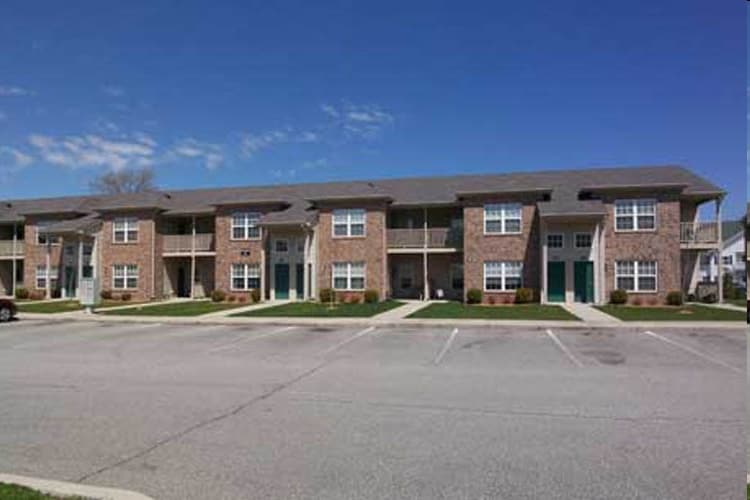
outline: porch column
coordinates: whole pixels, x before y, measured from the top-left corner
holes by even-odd
[[[428,245],[428,228],[427,209],[425,206],[423,209],[423,300],[430,300],[430,289],[428,279],[428,255],[427,251]]]
[[[45,273],[46,277],[45,282],[45,298],[50,300],[51,296],[51,279],[50,272],[51,250],[51,245],[50,236],[47,232],[46,248],[45,257]]]
[[[195,298],[194,293],[194,289],[196,273],[196,258],[195,254],[196,226],[196,217],[192,215],[191,223],[192,227],[191,248],[191,267],[190,298],[193,299]]]
[[[76,297],[80,299],[80,285],[83,273],[83,254],[84,244],[82,235],[78,234],[78,244],[77,267],[77,272],[76,289],[75,291]]]
[[[17,263],[17,225],[15,222],[13,225],[12,260],[12,273],[11,294],[15,299],[16,289]]]
[[[260,271],[260,279],[261,297],[261,301],[264,301],[266,297],[266,272],[265,259],[266,261],[265,248],[266,243],[265,240],[265,230],[262,226],[260,229],[261,235],[261,240]]]
[[[540,295],[540,302],[545,305],[548,301],[547,294],[547,264],[548,258],[547,235],[547,229],[545,220],[541,220],[540,223],[541,228],[540,229],[542,249],[541,254],[541,272]]]
[[[304,232],[303,262],[303,300],[307,300],[310,298],[309,285],[310,278],[308,275],[309,249],[310,249],[310,236],[309,231],[303,228]]]
[[[717,247],[716,251],[717,259],[717,268],[718,290],[717,294],[719,303],[724,303],[723,284],[723,269],[722,254],[721,254],[723,243],[722,238],[721,211],[723,198],[719,197],[716,201],[716,213],[717,235]]]

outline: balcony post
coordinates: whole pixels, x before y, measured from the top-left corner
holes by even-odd
[[[542,246],[541,257],[541,268],[540,299],[540,304],[546,304],[548,300],[547,297],[547,265],[548,257],[547,234],[547,225],[543,218],[540,224],[540,237]]]
[[[13,225],[13,232],[12,255],[12,277],[11,294],[15,299],[16,289],[17,263],[17,225],[15,222]]]
[[[80,299],[80,283],[83,276],[83,250],[84,246],[83,237],[80,233],[78,236],[78,245],[77,266],[77,270],[76,289],[75,291],[76,297]]]
[[[425,206],[423,209],[423,230],[424,228],[423,237],[423,300],[430,300],[430,289],[428,279],[428,255],[427,251],[428,245],[428,228],[427,209]]]
[[[195,254],[196,238],[196,218],[193,214],[191,221],[192,238],[191,239],[191,269],[190,298],[193,299],[195,298],[194,291],[195,280],[196,274],[196,258]]]
[[[723,290],[723,268],[722,249],[723,245],[722,236],[721,217],[723,196],[716,199],[716,222],[717,244],[717,266],[718,292],[717,290],[718,303],[724,303]]]
[[[51,252],[51,248],[50,233],[46,233],[46,242],[45,249],[46,247],[45,258],[45,273],[46,277],[45,282],[45,299],[51,299],[51,281],[50,270]]]

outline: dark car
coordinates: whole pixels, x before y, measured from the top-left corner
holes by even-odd
[[[17,310],[15,303],[11,300],[7,299],[0,299],[0,321],[5,322],[9,321],[16,316]]]

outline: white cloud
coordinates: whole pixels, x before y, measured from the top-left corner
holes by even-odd
[[[138,137],[128,137],[117,139],[110,139],[97,135],[91,135],[56,137],[39,134],[33,134],[27,139],[41,159],[53,165],[74,169],[80,168],[101,167],[118,170],[130,167],[143,167],[153,165],[156,142],[149,137],[142,135]]]
[[[35,94],[32,90],[18,86],[0,85],[0,97],[5,97],[28,96]]]
[[[351,138],[372,139],[377,138],[385,127],[390,126],[394,121],[393,115],[387,112],[380,107],[375,105],[356,105],[348,102],[344,102],[338,106],[327,104],[321,105],[321,110],[333,120],[334,125],[340,128],[346,136]]]
[[[108,84],[101,87],[101,91],[108,96],[117,98],[125,96],[125,91],[122,87],[115,85]]]
[[[303,162],[302,168],[306,170],[324,168],[330,165],[327,158],[319,158],[317,159]]]
[[[268,149],[281,144],[294,143],[315,143],[320,141],[320,137],[317,132],[310,130],[298,130],[290,126],[284,128],[272,130],[260,133],[243,133],[240,137],[240,153],[246,158],[251,158],[261,151]]]
[[[0,181],[7,181],[12,175],[16,174],[28,166],[33,162],[33,158],[29,154],[25,153],[18,149],[7,146],[0,146]]]
[[[221,146],[217,144],[202,142],[192,138],[187,138],[179,141],[171,148],[168,154],[171,158],[179,157],[199,159],[203,161],[206,168],[213,170],[219,167],[223,163],[224,159],[223,151]]]

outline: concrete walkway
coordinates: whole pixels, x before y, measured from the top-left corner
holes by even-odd
[[[620,325],[624,322],[619,319],[598,310],[589,304],[577,303],[565,303],[560,305],[570,313],[578,317],[588,325],[595,326]]]
[[[276,301],[268,301],[252,304],[242,307],[232,308],[202,315],[199,317],[208,319],[215,318],[224,318],[235,314],[278,306],[292,302],[289,300],[278,300]]]
[[[710,307],[727,310],[743,312],[746,312],[746,307],[739,306],[732,304],[728,303],[724,303],[718,304],[720,303],[711,304],[695,302],[696,303],[687,303],[690,305],[696,305]]]
[[[399,307],[394,308],[374,316],[371,320],[378,321],[389,321],[405,319],[411,314],[431,304],[433,301],[404,300],[405,304]]]

